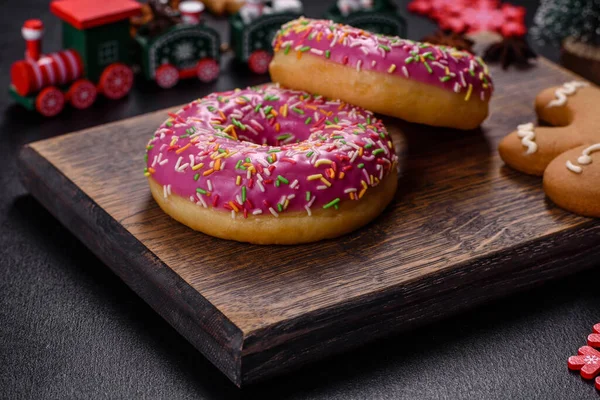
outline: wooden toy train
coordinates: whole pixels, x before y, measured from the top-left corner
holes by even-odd
[[[62,20],[62,46],[64,50],[42,55],[41,44],[44,28],[41,20],[27,20],[22,27],[22,35],[26,42],[25,58],[13,63],[11,70],[11,84],[8,92],[20,104],[45,116],[54,116],[61,112],[67,102],[77,109],[84,109],[91,106],[99,94],[111,99],[119,99],[127,95],[133,86],[134,75],[133,66],[138,64],[145,79],[154,80],[160,87],[169,88],[175,85],[180,79],[196,77],[203,82],[210,82],[218,77],[220,70],[221,41],[218,32],[205,24],[179,23],[155,36],[141,28],[131,40],[129,18],[140,12],[141,4],[131,0],[57,0],[50,4],[51,12]],[[270,42],[274,33],[284,23],[301,15],[287,12],[280,15],[271,14],[256,18],[250,23],[232,28],[232,41],[238,51],[236,57],[248,63],[253,72],[264,73],[270,60]]]
[[[12,63],[9,93],[18,103],[45,116],[56,116],[68,102],[76,109],[85,109],[92,105],[99,94],[114,100],[127,96],[133,85],[134,69],[137,65],[144,78],[155,81],[162,88],[174,87],[180,79],[195,78],[207,83],[218,78],[220,70],[221,40],[217,31],[201,22],[202,3],[192,1],[180,3],[181,21],[156,33],[143,26],[136,31],[132,39],[130,18],[139,14],[143,6],[135,0],[53,0],[50,5],[51,12],[62,21],[62,50],[42,55],[41,44],[44,28],[41,20],[29,20],[24,23],[21,33],[26,42],[25,59]],[[237,59],[247,64],[252,72],[260,74],[266,73],[272,56],[271,41],[282,24],[299,17],[302,13],[302,5],[299,0],[247,0],[241,10],[230,18],[231,47]],[[362,10],[342,10],[347,2],[366,1],[372,0],[339,0],[327,15],[338,22],[352,22],[357,26],[388,34],[404,34],[404,21],[391,9],[379,6],[378,1],[387,4],[387,0],[376,0],[371,12]]]

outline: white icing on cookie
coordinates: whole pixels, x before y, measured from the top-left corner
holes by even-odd
[[[534,126],[533,123],[529,123],[525,124],[517,125],[517,134],[521,139],[522,144],[527,147],[526,154],[532,154],[536,152],[538,147],[536,143],[534,142],[535,138]]]
[[[562,87],[556,89],[555,93],[556,99],[549,102],[547,106],[548,108],[552,107],[563,106],[567,100],[567,96],[574,94],[578,88],[583,87],[589,86],[589,84],[585,82],[577,81],[573,81],[564,83]]]
[[[567,160],[566,165],[567,169],[568,169],[573,172],[579,174],[581,173],[583,169],[579,166],[572,164],[570,160]]]
[[[592,163],[592,159],[590,154],[596,151],[600,151],[600,143],[592,145],[586,148],[582,151],[582,155],[576,161],[581,165],[587,165]],[[579,174],[584,170],[580,166],[574,165],[569,159],[566,163],[566,168],[575,173]]]

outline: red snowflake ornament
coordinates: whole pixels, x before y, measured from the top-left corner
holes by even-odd
[[[574,370],[579,370],[581,375],[585,379],[592,379],[600,373],[600,352],[597,350],[589,346],[583,346],[578,351],[578,355],[569,357],[568,364],[569,369]]]
[[[506,20],[519,22],[520,21],[524,22],[526,11],[525,7],[521,6],[515,6],[509,3],[505,3],[501,5],[501,10]]]
[[[431,14],[430,12],[429,17],[437,21],[441,21],[449,17],[460,15],[461,11],[466,8],[472,5],[473,1],[465,0],[435,0],[434,5],[433,3]]]
[[[504,16],[499,9],[490,8],[486,3],[477,7],[463,9],[461,17],[468,26],[468,32],[473,33],[483,31],[489,31],[498,32],[504,22]]]
[[[579,349],[577,356],[573,356],[568,359],[568,367],[572,370],[579,370],[582,377],[589,380],[595,378],[595,385],[596,389],[600,390],[600,352],[592,347],[600,347],[600,322],[593,327],[594,332],[588,336],[588,346],[584,346]]]
[[[594,325],[593,329],[594,333],[590,334],[588,337],[588,345],[594,347],[599,347],[600,349],[600,323],[599,323],[595,325]]]
[[[413,0],[408,5],[408,9],[410,12],[426,16],[436,20],[441,17],[446,13],[452,13],[470,5],[478,0]],[[485,1],[492,1],[490,0],[482,0]]]
[[[524,24],[516,22],[509,22],[511,21],[505,23],[501,26],[500,31],[501,35],[506,38],[513,37],[521,37],[526,34],[527,30]]]
[[[483,31],[492,31],[500,33],[505,37],[524,36],[527,32],[525,24],[525,8],[506,3],[502,4],[497,0],[412,0],[408,6],[408,11],[427,16],[437,21],[441,29],[461,33],[466,31],[472,33]]]

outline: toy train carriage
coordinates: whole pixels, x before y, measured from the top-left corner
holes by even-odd
[[[141,49],[141,60],[142,72],[147,79],[155,80],[160,87],[165,88],[173,87],[182,78],[189,78],[196,77],[203,82],[209,82],[214,80],[218,77],[220,70],[219,66],[220,54],[220,38],[218,33],[213,29],[204,25],[176,25],[156,37],[149,37],[144,30],[140,30],[135,38]]]
[[[399,15],[395,6],[387,1],[381,2],[375,1],[373,7],[370,9],[359,10],[351,12],[347,15],[343,15],[336,4],[325,14],[325,18],[340,23],[352,26],[357,28],[384,35],[406,37],[406,21]]]
[[[63,0],[51,2],[51,11],[62,20],[62,40],[65,50],[45,55],[41,55],[41,41],[43,34],[43,23],[38,20],[27,20],[22,29],[22,33],[27,45],[25,59],[15,62],[11,68],[11,84],[8,91],[16,101],[31,110],[35,109],[43,115],[50,116],[58,114],[63,108],[67,100],[76,108],[83,109],[93,105],[98,92],[111,99],[119,99],[129,92],[133,83],[133,73],[129,65],[129,29],[128,18],[138,13],[140,9],[139,3],[129,0],[102,0],[102,6],[95,0]]]
[[[234,15],[230,18],[231,40],[231,44],[237,59],[248,64],[251,71],[258,74],[263,74],[268,71],[268,67],[273,55],[272,46],[272,41],[275,35],[282,25],[290,21],[300,17],[301,13],[289,12],[284,12],[280,13],[266,14],[259,17],[248,24],[244,23],[239,13]]]

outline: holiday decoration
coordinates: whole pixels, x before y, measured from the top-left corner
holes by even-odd
[[[511,64],[523,66],[528,64],[530,59],[537,57],[524,38],[527,31],[524,21],[525,17],[525,8],[493,0],[413,0],[408,6],[409,11],[435,19],[442,30],[457,33],[465,33],[472,34],[482,32],[495,32],[501,35],[504,39],[497,43],[493,43],[486,52],[484,58],[490,62],[500,62],[505,70]]]
[[[583,346],[578,351],[578,355],[570,357],[568,361],[568,367],[572,370],[579,370],[582,377],[589,380],[596,378],[595,384],[596,388],[600,390],[600,376],[596,376],[600,374],[600,352],[589,346]]]
[[[562,45],[561,61],[566,67],[600,85],[600,1],[594,0],[587,1],[575,0],[543,0],[534,18],[534,25],[531,31],[533,39],[541,44]]]
[[[126,95],[133,85],[133,73],[129,65],[129,27],[127,19],[140,11],[140,5],[136,1],[122,0],[104,0],[100,8],[95,1],[71,1],[51,2],[51,11],[63,21],[63,50],[45,55],[41,53],[41,42],[43,34],[43,23],[38,20],[26,21],[21,31],[27,45],[25,60],[16,61],[11,68],[11,83],[9,91],[13,98],[28,109],[35,110],[46,116],[53,116],[59,113],[67,102],[80,109],[90,107],[98,92],[111,99],[117,99]]]
[[[524,21],[525,11],[524,7],[518,7],[507,3],[503,4],[495,0],[413,0],[408,6],[409,11],[430,17],[436,21],[443,30],[450,30],[458,33],[465,32],[494,31],[500,33],[504,36],[523,36],[526,32]]]
[[[272,58],[272,48],[271,43],[276,33],[283,24],[299,17],[302,12],[302,4],[297,0],[284,0],[274,1],[271,7],[267,7],[259,0],[251,0],[246,3],[239,12],[230,17],[230,35],[231,45],[237,59],[243,63],[247,63],[250,70],[258,75],[267,73],[269,64]]]
[[[45,55],[40,50],[44,27],[40,20],[27,20],[20,31],[26,42],[25,58],[12,64],[9,94],[21,105],[48,117],[57,115],[68,102],[76,109],[83,109],[91,106],[99,94],[114,101],[127,95],[133,86],[133,64],[139,63],[144,77],[150,80],[155,80],[160,87],[171,88],[182,78],[196,78],[204,82],[212,81],[219,76],[220,38],[215,30],[201,23],[202,4],[196,1],[152,0],[144,6],[134,0],[104,0],[100,3],[95,0],[61,0],[50,3],[51,11],[63,21],[63,50]]]
[[[594,333],[590,334],[588,337],[588,345],[594,347],[600,347],[600,323],[594,325],[593,329]]]
[[[327,19],[361,29],[376,33],[393,36],[406,36],[406,22],[397,11],[396,7],[390,0],[337,0],[336,4],[333,5],[324,16]]]
[[[543,44],[547,44],[560,45],[565,38],[570,37],[582,42],[599,45],[600,41],[600,4],[598,1],[565,0],[543,0],[534,17],[534,25],[531,31],[533,38]]]
[[[146,79],[155,80],[161,88],[170,88],[177,84],[180,79],[196,78],[203,82],[210,82],[218,77],[220,70],[219,64],[220,56],[220,38],[217,31],[201,23],[200,15],[203,7],[199,2],[186,1],[180,3],[179,6],[186,17],[182,19],[182,23],[173,26],[157,34],[153,30],[152,26],[144,26],[139,29],[135,38],[141,49],[141,60],[142,72]]]
[[[600,322],[593,327],[595,333],[588,336],[588,346],[584,346],[579,349],[577,356],[573,356],[568,359],[568,367],[572,370],[579,370],[581,375],[585,379],[590,380],[595,378],[595,385],[596,389],[600,390],[600,352],[592,347],[600,347]]]

